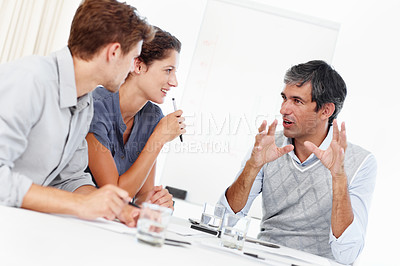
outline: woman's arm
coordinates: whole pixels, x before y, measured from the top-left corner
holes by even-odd
[[[139,204],[139,205],[146,201],[148,198],[154,187],[154,183],[156,170],[156,163],[154,163],[153,167],[148,176],[145,182],[141,188],[138,192],[135,197],[135,203]]]
[[[154,145],[157,141],[151,136],[136,161],[123,175],[119,176],[117,168],[112,155],[110,151],[100,143],[92,133],[89,133],[86,138],[88,143],[89,159],[89,167],[93,176],[95,179],[98,186],[101,187],[107,184],[113,184],[126,190],[132,198],[134,197],[144,184],[152,168],[161,149],[163,144]]]
[[[111,152],[97,140],[93,133],[89,133],[86,138],[88,144],[89,156],[89,166],[98,186],[100,187],[106,184],[113,184],[118,186],[129,192],[129,196],[133,197],[137,194],[144,184],[153,168],[155,164],[157,157],[161,150],[164,144],[170,141],[185,132],[184,118],[180,116],[183,112],[179,110],[162,118],[151,135],[136,161],[134,163],[125,173],[119,176],[117,168],[113,158]]]

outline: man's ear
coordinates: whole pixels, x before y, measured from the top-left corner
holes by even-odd
[[[109,43],[105,48],[106,55],[107,61],[113,61],[117,58],[122,54],[121,45],[120,43]]]
[[[329,117],[331,117],[335,110],[335,104],[333,103],[327,103],[323,105],[321,109],[321,113],[322,119],[329,119]]]

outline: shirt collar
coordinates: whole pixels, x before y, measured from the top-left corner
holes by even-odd
[[[77,105],[78,100],[77,99],[77,91],[75,82],[75,78],[73,61],[72,56],[68,47],[67,46],[62,49],[57,51],[53,54],[56,60],[58,68],[59,80],[60,102],[60,107],[62,108],[71,107]]]
[[[296,155],[295,154],[293,149],[289,154],[289,156],[299,164],[303,166],[305,166],[317,160],[317,157],[312,153],[302,164]],[[330,126],[326,137],[319,147],[319,149],[324,150],[326,150],[329,146],[332,140],[333,130],[332,131],[332,126]],[[293,144],[293,140],[294,139],[285,137],[283,142],[283,146],[285,146],[289,144]]]

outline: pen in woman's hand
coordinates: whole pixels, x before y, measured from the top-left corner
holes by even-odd
[[[174,109],[174,111],[177,111],[176,102],[175,103],[175,98],[172,98],[173,105]],[[179,137],[182,143],[183,141],[183,136],[182,135],[183,134],[179,135]]]

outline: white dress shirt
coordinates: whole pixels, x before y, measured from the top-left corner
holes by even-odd
[[[30,56],[17,61],[0,65],[0,192],[0,204],[11,206],[21,206],[23,198],[30,187],[32,183],[45,186],[51,186],[69,191],[73,191],[83,185],[93,185],[90,175],[83,172],[87,165],[87,145],[85,139],[93,113],[92,101],[90,93],[77,99],[73,61],[70,50],[66,47],[48,56]]]

